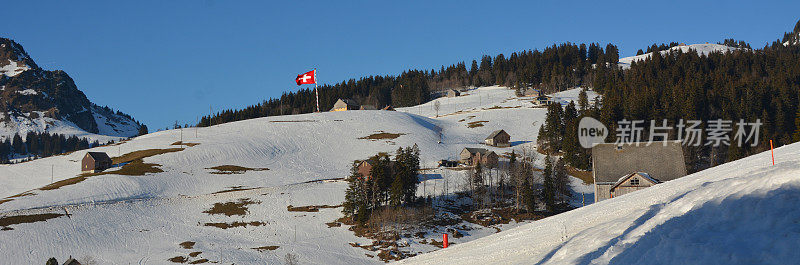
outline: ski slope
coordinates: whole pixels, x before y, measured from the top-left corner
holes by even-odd
[[[722,53],[735,51],[740,49],[736,48],[718,44],[711,44],[707,43],[705,44],[696,44],[676,46],[660,52],[662,56],[667,54],[667,53],[680,50],[681,52],[686,53],[690,51],[694,51],[701,55],[707,55],[714,52],[722,52]],[[630,68],[631,64],[636,61],[643,61],[649,58],[653,53],[647,53],[645,54],[628,57],[620,58],[618,65],[624,69]]]
[[[796,204],[800,197],[800,142],[775,149],[776,166],[771,165],[770,153],[766,152],[715,167],[678,179],[551,217],[446,249],[403,260],[402,264],[796,264],[800,259],[796,246],[800,239],[800,209]]]
[[[443,106],[452,106],[455,110],[440,116],[412,113],[426,106],[390,111],[373,110],[319,113],[261,118],[223,124],[212,127],[162,131],[138,137],[112,145],[0,167],[0,218],[37,214],[64,214],[45,221],[14,224],[0,230],[0,245],[13,247],[0,247],[0,257],[13,264],[44,261],[48,258],[85,257],[101,264],[165,264],[169,258],[184,257],[190,262],[206,259],[210,262],[245,264],[280,264],[287,252],[297,254],[303,264],[359,264],[382,263],[373,252],[350,244],[371,244],[369,239],[356,237],[348,226],[328,227],[328,223],[342,217],[340,205],[348,184],[340,179],[346,177],[353,161],[367,158],[380,152],[394,153],[398,148],[417,144],[421,151],[421,167],[432,169],[440,159],[456,159],[464,147],[484,147],[503,155],[533,144],[547,110],[532,106],[529,98],[516,98],[511,90],[499,86],[473,89],[464,97],[440,99]],[[87,151],[102,151],[114,158],[137,150],[184,148],[179,151],[145,157],[142,162],[156,164],[163,172],[134,176],[111,174],[88,177],[84,180],[54,189],[40,189],[50,183],[73,179],[80,174],[80,161]],[[418,195],[441,195],[447,181],[452,194],[465,172],[438,169],[424,173]],[[513,223],[491,227],[461,223],[472,227],[464,237],[450,242],[462,243],[521,225]],[[495,129],[504,129],[511,133],[513,148],[488,147],[482,144],[485,137]],[[244,215],[206,214],[217,203],[235,203],[243,200],[248,203]],[[404,249],[412,253],[430,252],[439,248],[411,238],[403,238]],[[210,167],[231,165],[269,170],[241,172],[237,174],[218,174]],[[289,206],[329,205],[335,208],[322,208],[317,212],[291,212]],[[363,138],[381,132],[398,134],[398,138],[372,140]],[[590,192],[590,186],[573,177],[572,184],[576,192]],[[182,248],[179,243],[188,241],[196,242],[192,249]],[[214,227],[214,223],[240,226],[225,229]],[[273,251],[252,249],[267,246],[278,246]],[[432,233],[426,238],[441,240],[439,233]],[[468,126],[472,121],[481,121],[482,126]],[[566,97],[577,94],[577,90],[564,92]],[[175,145],[178,140],[193,146]],[[188,253],[203,252],[191,258]]]

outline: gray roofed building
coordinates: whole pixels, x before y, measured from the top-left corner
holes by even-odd
[[[81,162],[81,171],[84,173],[94,173],[102,171],[111,167],[112,165],[112,159],[104,152],[87,152],[83,158]]]
[[[483,165],[491,168],[497,165],[498,160],[498,156],[495,152],[488,150],[484,148],[475,148],[465,147],[460,154],[460,161],[468,165],[473,165],[477,162],[479,162]]]
[[[508,133],[501,129],[502,130],[497,130],[493,132],[486,138],[485,137],[485,142],[487,145],[501,147],[506,147],[510,146],[510,136]]]
[[[611,189],[620,179],[636,172],[644,172],[650,178],[663,182],[673,180],[685,176],[687,172],[684,160],[682,145],[681,141],[668,141],[664,142],[654,142],[649,145],[645,143],[639,143],[620,145],[613,143],[598,144],[592,148],[593,170],[592,169],[595,185],[595,202],[611,198]]]

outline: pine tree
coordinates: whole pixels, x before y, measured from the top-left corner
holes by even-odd
[[[578,106],[581,114],[582,114],[588,109],[589,105],[588,97],[587,93],[586,88],[582,88],[579,94],[578,102]]]
[[[358,222],[362,224],[366,222],[368,217],[368,192],[365,188],[367,187],[364,177],[358,172],[357,163],[354,162],[351,168],[351,174],[347,179],[348,183],[348,187],[345,193],[345,199],[343,203],[343,212],[346,216],[353,217]]]
[[[798,109],[796,115],[794,124],[795,126],[795,131],[793,134],[793,142],[797,142],[800,141],[800,104],[798,104]],[[800,26],[800,22],[798,22],[798,26]]]

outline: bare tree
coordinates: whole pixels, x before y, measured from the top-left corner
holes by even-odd
[[[285,256],[285,264],[288,265],[295,265],[299,264],[299,257],[295,254],[291,253],[287,253]]]
[[[434,109],[436,113],[436,116],[438,119],[439,115],[440,105],[440,101],[438,100],[436,100],[434,104]]]

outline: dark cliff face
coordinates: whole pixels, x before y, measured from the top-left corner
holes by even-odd
[[[5,66],[6,72],[0,72],[0,109],[0,113],[4,113],[19,116],[24,113],[43,112],[45,116],[56,119],[71,121],[86,132],[98,133],[98,126],[92,114],[92,104],[83,92],[79,90],[68,74],[60,70],[50,71],[39,68],[21,46],[10,39],[0,38],[0,68]],[[16,70],[9,70],[16,65]],[[3,115],[6,119],[11,115]]]

